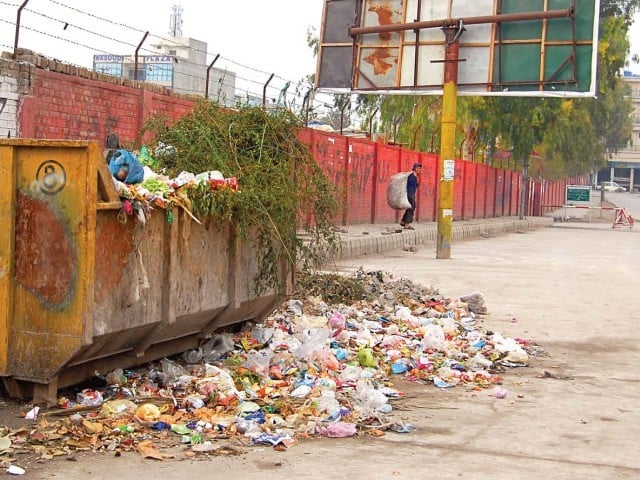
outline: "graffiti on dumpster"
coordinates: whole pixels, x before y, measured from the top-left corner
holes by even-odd
[[[54,160],[47,160],[38,167],[36,175],[36,185],[39,191],[47,195],[54,195],[60,192],[66,186],[66,172],[63,166],[58,162]]]
[[[46,200],[32,197],[23,191],[18,191],[15,227],[16,231],[16,255],[15,272],[16,280],[36,297],[48,309],[56,311],[62,310],[68,306],[75,294],[77,280],[75,251],[70,234],[67,230],[65,223],[55,211],[53,206]]]

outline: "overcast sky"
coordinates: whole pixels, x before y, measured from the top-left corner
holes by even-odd
[[[207,42],[209,51],[213,54],[219,53],[234,60],[262,70],[296,78],[316,70],[311,50],[306,46],[306,31],[309,26],[320,26],[323,0],[235,0],[231,1],[213,0],[111,0],[102,2],[81,0],[29,0],[21,17],[20,46],[67,59],[77,64],[91,65],[93,49],[106,50],[110,53],[128,53],[131,47],[99,36],[109,37],[137,46],[146,30],[152,35],[169,37],[170,19],[173,5],[182,6],[182,35]],[[2,0],[0,4],[1,19],[15,22],[17,7],[23,0]],[[5,49],[14,44],[14,27],[3,22],[0,39]],[[83,44],[90,48],[54,39],[46,33]],[[145,45],[158,40],[150,36]],[[39,29],[42,33],[36,33],[28,28]],[[65,30],[62,21],[70,24]],[[80,12],[90,13],[95,17]]]
[[[241,77],[254,81],[252,90],[261,94],[262,86],[272,72],[277,75],[270,85],[281,87],[286,79],[295,82],[316,71],[316,62],[306,41],[307,29],[312,26],[318,29],[321,22],[323,0],[134,0],[89,1],[85,0],[30,0],[22,12],[19,46],[74,64],[91,68],[94,53],[133,54],[147,29],[151,33],[140,51],[141,55],[156,53],[144,50],[158,41],[158,37],[169,38],[170,20],[173,5],[182,6],[182,35],[207,42],[210,62],[218,52],[221,56],[215,67],[228,68]],[[19,6],[23,0],[0,0],[0,49],[9,51],[13,50],[16,15]]]

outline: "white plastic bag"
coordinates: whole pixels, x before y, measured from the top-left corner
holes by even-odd
[[[402,172],[392,176],[387,189],[387,196],[388,204],[391,208],[399,210],[405,210],[411,208],[411,205],[408,200],[407,193],[407,182],[408,176],[413,172]]]
[[[424,334],[422,342],[423,349],[431,349],[437,351],[443,351],[445,348],[445,335],[443,330],[441,326],[437,324],[430,324],[425,326],[424,330]]]

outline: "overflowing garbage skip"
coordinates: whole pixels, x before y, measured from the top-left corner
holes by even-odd
[[[108,155],[94,142],[28,139],[0,139],[0,170],[6,172],[8,181],[0,185],[0,338],[0,379],[11,396],[55,404],[58,389],[84,381],[97,371],[134,367],[199,346],[220,328],[266,317],[279,303],[291,288],[291,265],[313,262],[314,252],[325,253],[324,243],[335,237],[331,221],[335,196],[330,183],[306,147],[297,138],[297,123],[285,112],[267,112],[255,108],[229,112],[207,102],[169,127],[159,118],[154,129],[144,132],[145,143],[136,152],[108,145]],[[300,227],[311,234],[303,240],[297,236],[297,218],[310,220]]]
[[[45,459],[79,450],[102,451],[138,451],[142,457],[165,459],[163,449],[183,445],[187,456],[240,453],[251,445],[266,445],[283,450],[312,437],[343,437],[413,432],[414,426],[395,417],[394,403],[405,395],[393,385],[394,378],[405,378],[436,388],[492,389],[492,394],[501,399],[508,393],[501,386],[507,367],[527,366],[530,358],[542,350],[527,340],[507,338],[498,333],[481,330],[481,317],[487,310],[481,292],[450,300],[432,288],[380,271],[359,271],[352,275],[318,274],[301,279],[298,294],[287,300],[261,323],[247,323],[236,333],[219,333],[195,349],[131,370],[116,369],[98,374],[103,387],[62,391],[56,408],[41,412],[37,407],[24,412],[29,428],[3,432],[0,441],[5,456],[34,450]]]

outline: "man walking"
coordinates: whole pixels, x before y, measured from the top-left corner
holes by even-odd
[[[400,223],[401,226],[407,229],[414,229],[410,224],[414,221],[414,214],[416,206],[416,195],[419,182],[419,176],[422,166],[420,163],[415,163],[412,168],[412,173],[408,176],[406,185],[407,193],[407,198],[412,208],[406,209]]]

